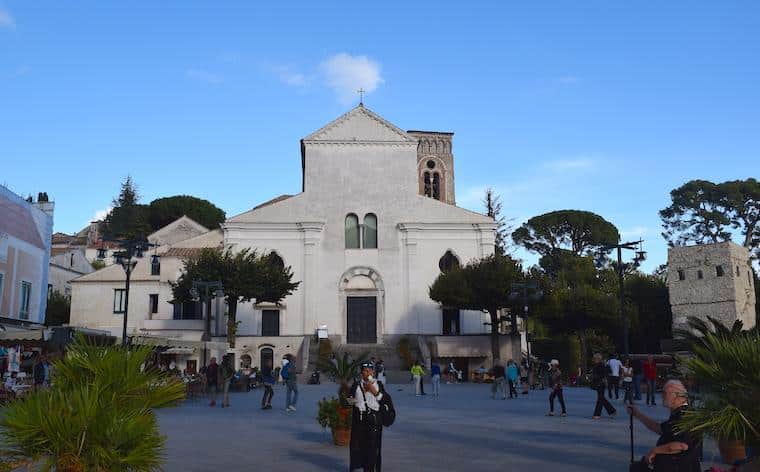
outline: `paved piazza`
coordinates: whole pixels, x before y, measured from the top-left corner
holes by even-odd
[[[569,416],[565,418],[544,416],[548,408],[548,390],[533,392],[516,400],[491,400],[489,386],[480,384],[443,385],[440,398],[414,397],[411,385],[394,385],[387,387],[393,396],[398,415],[394,425],[383,433],[383,470],[388,471],[529,471],[627,471],[629,456],[628,418],[620,400],[613,403],[619,411],[617,418],[591,421],[596,393],[586,388],[565,388]],[[322,430],[315,420],[318,398],[335,394],[336,388],[331,382],[320,385],[301,385],[297,412],[284,412],[285,391],[283,386],[276,387],[272,410],[263,411],[258,408],[263,390],[232,394],[230,409],[209,408],[204,400],[192,400],[177,408],[160,410],[159,417],[162,432],[168,436],[167,471],[234,471],[241,470],[298,471],[346,471],[348,466],[348,448],[333,446],[329,430]],[[638,458],[656,443],[657,436],[635,424],[636,454]],[[667,410],[659,406],[651,408],[641,407],[654,418],[667,418]],[[712,442],[705,442],[705,464],[715,459],[717,452]]]

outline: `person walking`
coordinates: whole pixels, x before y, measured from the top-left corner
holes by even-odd
[[[275,384],[275,379],[273,375],[273,369],[269,366],[265,366],[262,370],[262,380],[264,388],[264,391],[261,404],[261,410],[272,410],[272,404],[271,404],[274,393],[273,387]]]
[[[677,432],[676,424],[681,418],[688,407],[688,393],[683,383],[677,380],[670,380],[663,385],[662,404],[670,410],[670,416],[666,422],[659,423],[643,413],[636,407],[632,405],[627,406],[629,413],[651,431],[660,435],[655,447],[648,452],[641,461],[632,465],[630,470],[643,471],[668,472],[672,471],[695,472],[701,471],[700,459],[702,447],[701,440],[698,436],[689,432]]]
[[[382,383],[385,384],[385,373],[384,362],[382,358],[381,358],[374,364],[375,366],[375,371],[377,380]]]
[[[517,365],[513,359],[509,359],[507,365],[506,374],[508,383],[509,391],[509,398],[518,398],[516,387],[519,377],[519,370]]]
[[[647,387],[647,405],[656,406],[655,397],[656,387],[657,371],[657,367],[652,355],[649,355],[643,366],[643,370],[644,377]]]
[[[42,353],[35,364],[33,369],[34,389],[39,390],[49,385],[49,365],[46,356]]]
[[[220,376],[222,384],[223,397],[221,406],[222,408],[229,407],[229,391],[235,372],[232,363],[231,355],[227,354],[222,357],[222,362],[220,368]]]
[[[549,376],[549,383],[551,391],[549,398],[550,409],[546,416],[554,416],[554,402],[555,398],[558,400],[562,410],[560,416],[564,417],[567,416],[565,403],[562,388],[562,373],[559,367],[559,360],[553,358],[550,363]]]
[[[383,428],[380,416],[380,404],[385,394],[383,385],[374,378],[374,366],[368,362],[361,364],[360,380],[351,387],[353,399],[351,434],[349,449],[350,453],[349,471],[360,469],[365,472],[381,472],[382,433]]]
[[[421,396],[421,388],[422,376],[424,373],[424,371],[418,360],[414,364],[411,369],[411,373],[413,378],[413,380],[415,387],[415,396]]]
[[[612,354],[609,359],[607,363],[609,376],[607,386],[609,399],[612,399],[612,392],[614,387],[615,398],[616,400],[619,399],[620,372],[622,367],[622,363],[618,360],[616,354]]]
[[[631,365],[630,359],[625,359],[623,366],[621,370],[622,376],[622,383],[624,391],[624,403],[629,404],[633,403],[633,373],[634,369]]]
[[[639,359],[634,359],[631,363],[633,370],[633,382],[634,400],[641,400],[641,384],[643,377],[643,370],[642,361]]]
[[[502,395],[502,399],[506,399],[505,378],[505,370],[503,366],[497,362],[494,366],[492,370],[493,380],[491,387],[491,393],[492,399],[496,399],[497,395],[498,395],[500,391]]]
[[[602,408],[604,408],[609,416],[613,418],[616,414],[616,410],[605,397],[605,386],[604,382],[607,373],[607,369],[603,362],[601,354],[597,353],[593,356],[593,363],[592,372],[591,386],[597,393],[597,398],[594,411],[592,418],[594,420],[600,419]]]
[[[218,392],[219,372],[219,367],[217,363],[216,357],[211,357],[209,364],[206,368],[206,389],[210,399],[209,406],[212,407],[216,406],[216,400]]]
[[[286,388],[286,411],[296,411],[296,405],[298,397],[297,377],[296,368],[296,362],[295,357],[291,354],[286,354],[283,359],[283,367],[279,374],[284,380]]]
[[[529,392],[529,387],[530,387],[529,383],[528,364],[526,359],[523,359],[519,367],[520,380],[522,387],[522,394],[526,396]]]
[[[441,368],[438,362],[434,359],[431,363],[431,381],[433,392],[432,392],[434,397],[439,398],[441,375]]]

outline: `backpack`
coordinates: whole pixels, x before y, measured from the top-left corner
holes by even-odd
[[[390,427],[394,423],[396,416],[396,411],[393,403],[392,398],[386,391],[382,382],[378,382],[381,391],[383,395],[382,399],[379,401],[380,405],[380,410],[381,422],[384,427]]]
[[[288,362],[282,369],[280,373],[280,375],[283,379],[287,380],[289,377],[289,371],[290,365]]]

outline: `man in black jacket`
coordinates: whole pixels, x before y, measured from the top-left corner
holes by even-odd
[[[661,424],[644,414],[633,405],[627,406],[629,412],[650,430],[660,435],[656,446],[642,459],[641,466],[642,470],[651,465],[655,472],[700,472],[701,439],[697,435],[687,432],[677,433],[674,428],[676,423],[688,407],[688,394],[684,385],[679,380],[670,380],[664,385],[662,395],[663,404],[671,410],[670,418]]]

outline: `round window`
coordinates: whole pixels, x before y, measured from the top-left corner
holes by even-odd
[[[432,160],[428,160],[426,164],[429,169],[431,169],[435,168],[435,162]]]

